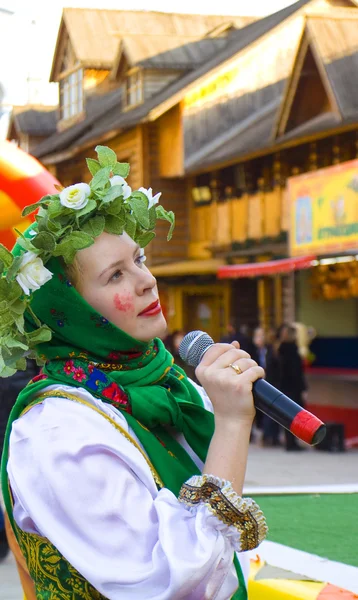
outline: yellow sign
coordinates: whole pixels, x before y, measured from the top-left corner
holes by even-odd
[[[290,205],[290,250],[291,256],[298,256],[308,254],[332,254],[344,251],[358,252],[358,160],[354,160],[331,167],[291,178],[288,181],[288,193]]]

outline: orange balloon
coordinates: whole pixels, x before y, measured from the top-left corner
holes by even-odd
[[[55,177],[36,159],[8,141],[0,141],[0,243],[11,249],[15,243],[17,235],[15,229],[22,231],[33,221],[33,215],[25,219],[20,216],[25,206],[35,203],[46,194],[57,194],[55,186],[60,184]]]

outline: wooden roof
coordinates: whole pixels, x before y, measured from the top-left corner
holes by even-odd
[[[15,106],[13,109],[9,126],[9,131],[11,126],[14,126],[17,133],[23,133],[36,136],[49,136],[55,132],[56,132],[56,119],[57,107],[41,106]]]
[[[129,11],[93,9],[65,8],[63,12],[58,35],[50,78],[51,81],[56,81],[60,72],[65,38],[68,36],[78,63],[85,67],[103,69],[111,69],[118,55],[120,40],[124,37],[131,37],[131,44],[138,44],[141,49],[138,51],[141,58],[145,57],[145,50],[151,55],[156,43],[160,47],[160,51],[173,48],[173,43],[176,47],[204,36],[210,31],[226,23],[231,23],[235,28],[240,28],[255,20],[254,17],[179,14],[148,11]],[[145,36],[151,37],[151,42],[145,43]],[[155,44],[153,38],[157,38]]]
[[[342,118],[348,118],[352,113],[356,113],[358,109],[357,77],[358,73],[358,11],[353,10],[351,15],[331,16],[323,18],[310,16],[307,21],[307,26],[311,42],[315,47],[317,54],[323,65],[332,90],[336,99]]]
[[[309,14],[306,19],[306,24],[297,54],[291,75],[287,82],[280,109],[277,114],[273,131],[273,137],[278,138],[283,135],[294,135],[295,129],[286,133],[286,126],[288,122],[290,113],[293,109],[294,98],[300,85],[300,80],[307,52],[311,49],[317,68],[317,75],[321,80],[331,107],[330,115],[333,122],[344,121],[357,114],[358,108],[358,96],[356,90],[356,79],[358,71],[358,10],[352,9],[332,9],[324,14]]]
[[[124,36],[121,41],[120,49],[113,68],[112,74],[115,79],[117,72],[117,68],[124,53],[128,66],[140,66],[144,68],[189,70],[196,68],[214,55],[227,45],[228,41],[227,37],[206,37],[198,39],[191,37],[159,36],[153,35],[151,36],[143,36],[138,38],[134,36]]]
[[[82,148],[89,146],[100,141],[108,140],[121,130],[129,128],[145,120],[154,120],[157,116],[158,110],[160,114],[179,102],[191,86],[196,85],[197,80],[214,70],[281,24],[313,0],[300,0],[294,4],[249,25],[240,30],[232,32],[225,47],[200,66],[181,77],[163,90],[137,107],[125,112],[119,112],[119,99],[108,103],[100,113],[100,106],[95,120],[87,117],[84,121],[65,131],[55,134],[36,147],[33,152],[35,156],[49,162],[58,160],[54,153],[60,152],[62,156],[72,156]]]

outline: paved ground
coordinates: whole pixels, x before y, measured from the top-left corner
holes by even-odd
[[[304,452],[288,453],[280,448],[262,448],[256,445],[251,445],[246,480],[246,491],[269,486],[306,486],[346,484],[358,484],[358,450],[335,454],[317,451],[313,449],[308,449]],[[0,563],[0,600],[23,600],[14,563],[10,556],[6,561]]]

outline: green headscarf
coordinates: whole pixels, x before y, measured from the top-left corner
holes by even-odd
[[[49,385],[62,384],[83,388],[119,409],[138,438],[164,485],[177,496],[183,483],[195,474],[199,474],[198,468],[184,449],[168,432],[167,426],[171,426],[183,434],[189,445],[204,463],[214,429],[214,416],[205,409],[200,395],[181,369],[175,365],[171,355],[159,338],[146,343],[133,339],[102,316],[85,301],[68,279],[61,261],[57,258],[51,258],[45,266],[53,273],[53,278],[33,294],[31,308],[40,321],[50,327],[53,332],[51,342],[43,343],[38,348],[41,357],[47,361],[41,375],[31,382],[20,394],[12,411],[6,433],[2,469],[3,490],[8,514],[13,517],[8,489],[6,467],[8,456],[8,448],[12,422],[19,417],[25,408]],[[235,560],[240,586],[234,600],[246,600],[247,594],[239,562]],[[31,329],[35,324],[27,314],[27,327]],[[15,246],[14,255],[22,250]]]

